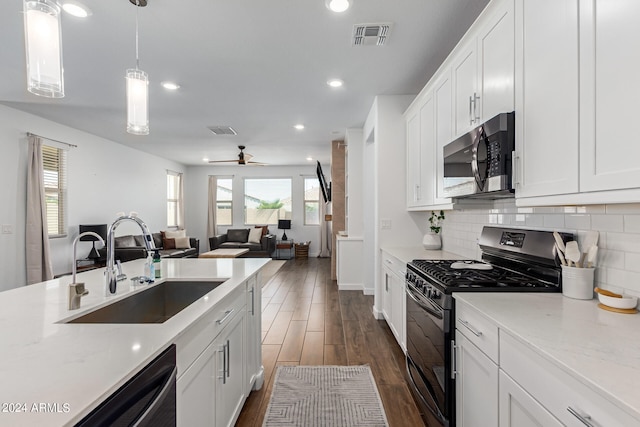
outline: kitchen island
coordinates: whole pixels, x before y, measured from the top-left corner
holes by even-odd
[[[0,426],[57,426],[74,425],[144,367],[172,343],[177,343],[178,379],[192,362],[182,357],[183,343],[190,357],[196,358],[201,352],[191,343],[197,341],[193,327],[207,320],[219,307],[225,298],[251,282],[255,286],[249,291],[256,302],[242,305],[242,309],[260,315],[259,271],[270,260],[257,258],[242,259],[163,259],[162,278],[155,282],[185,279],[192,281],[208,281],[219,280],[223,283],[163,323],[153,324],[68,324],[64,322],[142,291],[154,284],[132,286],[130,279],[119,282],[117,294],[105,296],[104,269],[94,270],[78,274],[76,282],[84,282],[89,294],[82,298],[80,310],[68,310],[68,286],[73,279],[69,276],[0,293],[0,328],[2,340],[0,355],[0,377],[2,381],[0,392]],[[143,271],[144,259],[122,264],[123,273],[130,277],[139,276]],[[260,356],[259,336],[260,326],[258,319],[255,343],[249,342],[246,349],[254,353],[243,359],[247,361]],[[248,375],[254,387],[259,388],[262,383],[262,364],[257,362],[256,371]]]

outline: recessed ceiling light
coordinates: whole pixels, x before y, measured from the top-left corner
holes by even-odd
[[[311,157],[307,157],[306,160],[309,161],[313,161],[313,158]]]
[[[209,158],[207,157],[203,157],[202,160],[204,162],[209,162]]]
[[[67,0],[62,4],[62,8],[71,15],[76,17],[83,18],[90,16],[92,13],[88,7],[83,4],[76,1]]]
[[[305,127],[303,124],[298,124],[294,125],[294,128],[298,130],[302,130],[306,128]]]
[[[160,84],[166,89],[169,90],[176,90],[180,88],[180,85],[174,82],[169,81],[165,81]]]
[[[325,3],[327,8],[334,12],[338,12],[338,13],[346,11],[350,6],[352,0],[326,0]]]
[[[328,85],[333,88],[337,88],[342,87],[344,83],[342,80],[338,79],[331,79],[327,81],[327,83]]]

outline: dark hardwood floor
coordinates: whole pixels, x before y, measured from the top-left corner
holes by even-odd
[[[372,314],[373,296],[365,296],[359,291],[338,291],[337,282],[330,279],[330,259],[310,258],[288,261],[262,289],[262,354],[265,371],[265,383],[261,390],[253,391],[248,398],[236,424],[238,426],[261,426],[269,402],[275,369],[278,365],[370,365],[385,409],[390,426],[424,426],[423,422],[406,383],[404,355],[385,321],[375,320]]]

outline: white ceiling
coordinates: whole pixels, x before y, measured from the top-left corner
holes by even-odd
[[[341,15],[325,9],[324,0],[148,0],[148,6],[139,10],[140,68],[150,75],[150,135],[135,136],[125,133],[125,69],[135,67],[135,7],[127,0],[82,0],[94,13],[84,20],[64,14],[62,19],[65,98],[55,100],[38,97],[26,91],[22,0],[3,0],[0,9],[0,103],[151,153],[189,165],[200,165],[204,156],[213,160],[235,158],[238,144],[245,145],[256,161],[277,165],[306,165],[308,156],[329,163],[330,140],[343,138],[345,129],[362,127],[375,95],[417,94],[488,2],[484,0],[356,0],[352,8]],[[351,35],[353,24],[391,22],[393,26],[386,46],[351,47]],[[206,127],[215,125],[230,125],[239,133],[236,137],[215,136]],[[168,92],[159,85],[163,80],[173,80],[182,85],[178,92]],[[345,81],[344,88],[330,89],[325,82],[334,76]],[[302,122],[307,128],[299,132],[292,127]]]

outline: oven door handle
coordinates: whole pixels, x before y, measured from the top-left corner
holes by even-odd
[[[435,397],[435,393],[432,388],[428,381],[423,381],[433,405],[433,406],[429,404],[423,395],[419,392],[415,393],[434,416],[440,421],[444,423],[446,421],[444,416],[438,407]],[[419,388],[414,378],[410,368],[409,364],[414,362],[407,360],[407,371],[409,379],[411,382],[414,389],[418,392]]]
[[[439,307],[431,302],[427,300],[421,300],[416,297],[411,289],[411,285],[407,284],[406,293],[411,299],[423,309],[435,317],[440,320],[443,319],[444,310]],[[432,307],[427,306],[424,302],[428,302]]]

